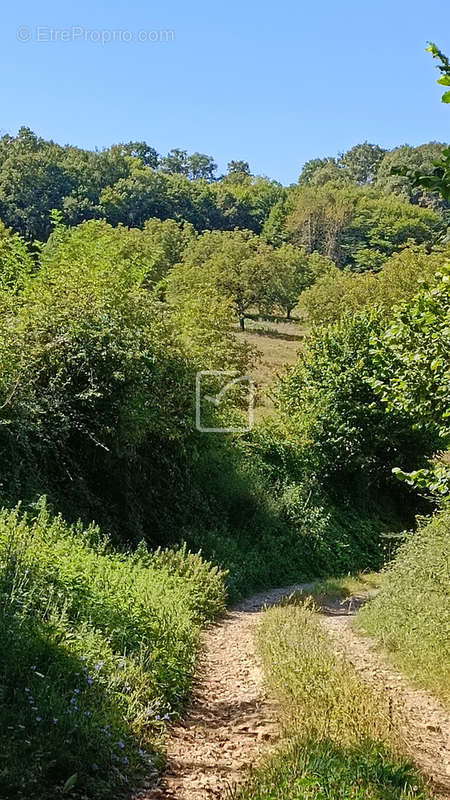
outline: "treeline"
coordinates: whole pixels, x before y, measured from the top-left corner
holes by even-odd
[[[245,229],[261,234],[271,243],[282,241],[299,242],[313,252],[319,240],[326,254],[341,264],[360,269],[378,265],[385,254],[411,236],[423,242],[440,220],[420,207],[437,210],[441,216],[446,207],[435,192],[415,189],[410,178],[392,175],[393,167],[431,172],[433,159],[442,153],[443,145],[432,143],[416,148],[403,147],[387,152],[377,146],[364,143],[353,148],[338,159],[315,159],[304,166],[297,185],[285,188],[275,181],[251,174],[248,162],[232,160],[225,175],[216,178],[216,166],[211,156],[175,149],[163,158],[146,142],[119,143],[101,151],[89,151],[44,140],[24,126],[16,136],[4,135],[0,140],[0,217],[6,225],[29,240],[45,241],[51,232],[50,211],[59,210],[66,225],[75,225],[90,219],[105,219],[112,224],[140,227],[151,217],[189,222],[197,231]],[[381,217],[372,234],[371,229],[380,211]],[[375,251],[372,256],[367,252],[370,247]]]
[[[210,229],[230,230],[237,226],[259,232],[271,208],[282,193],[282,187],[274,181],[252,176],[245,162],[230,162],[227,175],[217,182],[213,180],[214,164],[211,158],[197,153],[190,155],[180,150],[172,150],[166,158],[160,158],[154,149],[144,142],[120,143],[97,153],[70,146],[64,147],[36,136],[30,129],[22,127],[15,138],[6,134],[0,140],[0,217],[4,223],[29,240],[46,240],[50,232],[50,210],[56,209],[60,211],[66,224],[73,225],[88,219],[103,218],[115,225],[119,223],[131,226],[140,226],[151,217],[189,221],[197,230]]]

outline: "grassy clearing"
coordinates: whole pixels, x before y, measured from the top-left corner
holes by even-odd
[[[260,355],[250,373],[257,386],[258,390],[255,417],[258,419],[268,414],[273,413],[274,405],[267,392],[277,375],[283,371],[286,365],[294,365],[305,334],[305,324],[294,319],[290,321],[275,318],[255,317],[246,319],[246,330],[242,333],[237,327],[235,333],[238,339],[243,339],[260,353]]]
[[[250,779],[248,785],[236,793],[236,800],[362,800],[401,800],[429,797],[418,774],[402,757],[383,700],[361,683],[351,666],[335,657],[326,636],[316,620],[311,603],[275,607],[265,614],[258,640],[268,685],[280,705],[284,741],[277,753],[267,759]]]
[[[68,527],[60,517],[52,518],[42,502],[31,520],[17,510],[0,512],[0,797],[14,798],[56,798],[71,786],[84,797],[111,797],[111,792],[134,781],[142,771],[159,760],[159,746],[165,718],[181,711],[190,686],[200,624],[224,608],[224,576],[197,556],[183,552],[149,554],[141,547],[134,555],[113,552],[96,528]]]
[[[409,675],[419,686],[429,689],[450,707],[450,514],[447,510],[437,515],[429,522],[423,524],[417,533],[411,534],[399,550],[392,564],[387,571],[380,593],[359,612],[356,623],[359,630],[374,636],[391,655],[395,665]]]

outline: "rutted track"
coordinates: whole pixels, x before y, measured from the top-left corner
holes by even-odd
[[[205,800],[209,798],[224,798],[229,787],[243,779],[262,751],[276,741],[278,734],[276,709],[264,693],[261,669],[255,652],[254,633],[264,607],[273,604],[295,591],[308,588],[311,584],[300,584],[265,592],[251,597],[229,612],[215,625],[208,628],[204,634],[198,666],[198,675],[191,704],[184,721],[170,730],[167,742],[167,765],[163,775],[156,785],[146,789],[137,795],[144,800],[155,800],[165,798],[172,800]]]
[[[254,634],[264,608],[297,591],[310,588],[312,584],[297,584],[252,596],[230,611],[217,623],[204,631],[193,697],[185,719],[169,730],[167,740],[167,764],[163,774],[156,782],[139,791],[135,797],[141,800],[204,800],[227,797],[229,789],[244,779],[263,751],[274,744],[279,737],[276,705],[265,695],[262,672],[255,650]],[[412,688],[404,676],[392,668],[376,650],[372,641],[356,635],[350,628],[351,615],[344,609],[333,606],[324,609],[320,616],[321,622],[328,633],[336,653],[350,662],[364,680],[386,694],[393,720],[400,733],[409,756],[430,780],[438,796],[450,800],[450,716],[434,697],[425,692]]]

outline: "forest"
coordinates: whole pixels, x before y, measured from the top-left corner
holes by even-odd
[[[233,160],[221,176],[211,155],[174,148],[165,157],[145,142],[118,143],[98,152],[57,144],[24,127],[0,138],[0,741],[0,798],[45,800],[65,796],[96,799],[126,796],[147,775],[157,775],[163,767],[166,729],[182,718],[194,677],[202,627],[254,592],[312,580],[327,583],[370,572],[383,574],[381,587],[357,617],[359,627],[393,653],[396,665],[448,707],[449,641],[450,329],[450,145],[439,142],[390,149],[364,142],[339,155],[308,160],[291,186],[252,173],[247,161]],[[296,599],[285,618],[282,604],[266,613],[260,647],[270,685],[284,710],[294,701],[297,717],[289,717],[287,747],[235,796],[254,800],[323,798],[427,798],[435,795],[418,769],[405,765],[374,705],[340,661],[331,669],[329,645],[318,631],[310,603]],[[216,371],[255,378],[255,425],[242,433],[204,434],[196,425],[196,374],[211,371],[207,390],[216,395],[223,385]],[[236,383],[217,407],[203,399],[202,413],[215,427],[239,426],[247,416],[246,386]],[[353,734],[333,695],[312,699],[306,688],[328,680],[333,671],[342,696],[354,696],[359,728]],[[292,355],[264,381],[261,366],[285,331]],[[450,86],[450,65],[434,45],[442,87]],[[331,769],[341,793],[324,793]],[[427,587],[426,615],[417,597],[417,585]],[[321,782],[323,793],[308,794],[310,775]]]

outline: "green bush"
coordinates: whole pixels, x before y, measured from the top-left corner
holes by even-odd
[[[0,735],[1,741],[0,796],[41,799],[59,796],[66,781],[76,774],[76,788],[89,797],[110,797],[114,788],[134,779],[158,752],[164,716],[178,713],[183,707],[191,683],[200,624],[224,609],[225,593],[222,573],[186,551],[150,554],[142,546],[133,554],[114,552],[95,527],[67,526],[61,517],[51,517],[42,500],[33,517],[22,515],[19,510],[0,512]]]
[[[434,453],[445,451],[450,445],[450,374],[449,363],[450,341],[450,264],[444,264],[432,287],[426,287],[409,302],[398,307],[391,323],[380,340],[374,343],[374,355],[375,373],[372,384],[390,412],[408,413],[417,431],[422,431],[430,440],[434,440]],[[450,470],[446,464],[438,464],[436,468],[422,469],[417,463],[413,472],[408,474],[408,468],[399,461],[397,475],[408,483],[428,492],[447,502],[450,490]]]
[[[423,522],[418,532],[410,534],[398,551],[392,564],[387,570],[380,593],[359,612],[357,619],[358,627],[375,638],[391,653],[395,663],[422,686],[436,692],[450,705],[450,691],[448,679],[450,667],[450,516],[449,511],[439,513],[428,523]]]
[[[355,503],[363,502],[382,490],[394,498],[403,494],[392,475],[392,468],[400,463],[415,465],[434,452],[437,438],[414,429],[407,412],[395,409],[389,413],[371,382],[375,372],[373,349],[383,330],[383,319],[379,313],[372,311],[353,315],[348,313],[340,322],[326,328],[314,329],[308,338],[295,366],[288,369],[277,385],[275,398],[289,436],[298,442],[306,472],[341,501],[345,497],[351,497]]]
[[[442,269],[442,265],[448,253],[448,248],[438,247],[429,252],[422,246],[410,245],[389,258],[378,273],[370,272],[363,274],[356,274],[346,270],[333,269],[318,278],[316,282],[300,295],[300,306],[306,311],[308,319],[315,325],[334,323],[350,311],[357,312],[365,308],[378,307],[387,318],[395,304],[412,299],[424,282],[434,283],[435,274]]]
[[[41,262],[41,269],[17,297],[5,293],[0,316],[0,467],[4,497],[8,503],[32,499],[37,493],[47,493],[67,517],[103,522],[130,540],[162,530],[164,513],[176,476],[185,472],[186,448],[194,426],[194,375],[168,316],[141,283],[148,278],[147,261],[135,258],[133,236],[127,258],[122,251],[128,241],[124,234],[94,222],[72,230],[58,229]],[[168,476],[174,476],[171,488],[167,489]]]

